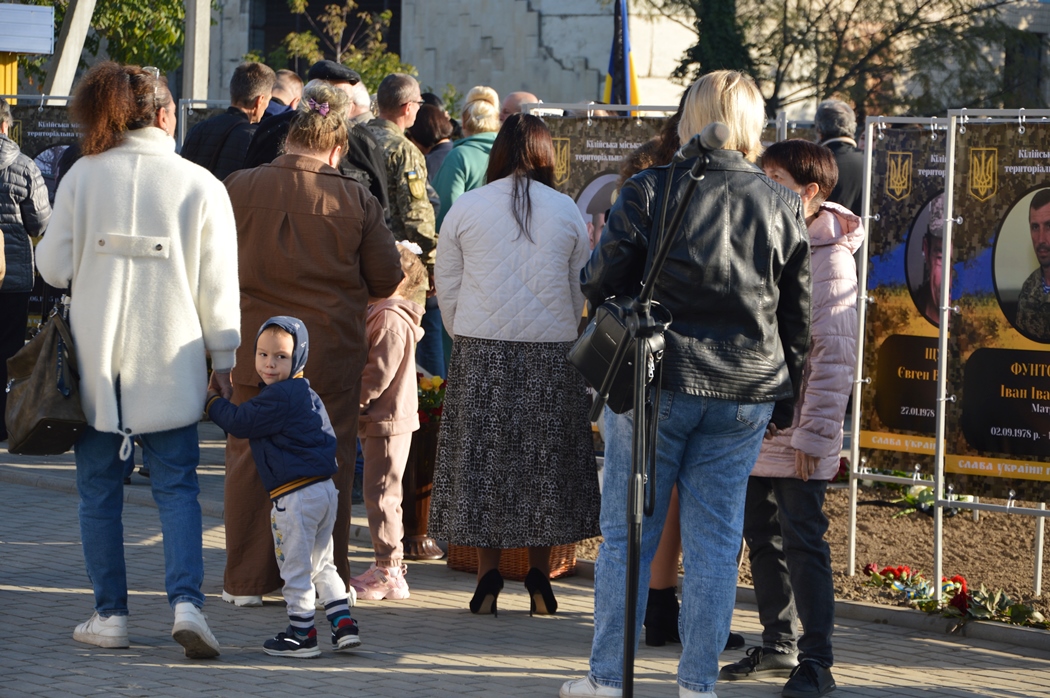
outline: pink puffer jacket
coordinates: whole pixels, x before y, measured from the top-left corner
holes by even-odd
[[[844,207],[831,203],[824,203],[818,216],[808,228],[811,246],[812,294],[811,349],[804,369],[803,382],[792,426],[765,440],[751,476],[761,477],[796,477],[795,449],[821,459],[811,479],[830,480],[837,472],[843,437],[843,421],[848,399],[853,387],[857,325],[857,274],[853,254],[860,248],[865,234],[860,218]]]

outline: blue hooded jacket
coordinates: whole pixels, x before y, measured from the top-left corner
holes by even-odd
[[[238,406],[218,396],[209,401],[207,411],[213,422],[235,437],[247,438],[261,479],[273,499],[331,477],[337,472],[336,453],[336,437],[323,403],[305,378],[299,377],[308,357],[309,341],[307,329],[300,319],[287,316],[276,316],[265,321],[256,336],[256,342],[263,331],[270,326],[279,326],[294,337],[291,378],[267,386],[262,384],[260,394]]]

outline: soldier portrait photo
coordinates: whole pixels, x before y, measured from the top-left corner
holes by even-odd
[[[1026,193],[1008,212],[995,243],[994,271],[996,292],[1002,311],[1013,327],[1027,338],[1042,343],[1050,343],[1050,188],[1042,188]]]
[[[922,210],[916,219],[908,238],[906,249],[906,272],[907,284],[917,310],[932,324],[939,325],[939,302],[943,272],[943,240],[945,223],[944,216],[944,195],[942,191],[936,195]]]

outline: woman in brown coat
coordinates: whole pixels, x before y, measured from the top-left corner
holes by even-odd
[[[307,127],[307,119],[292,119],[284,155],[261,167],[235,172],[225,180],[237,221],[241,296],[242,332],[251,333],[273,314],[299,316],[312,331],[311,358],[306,375],[328,411],[338,439],[338,473],[333,480],[339,492],[339,512],[333,534],[336,568],[345,583],[351,578],[347,556],[361,376],[366,360],[365,317],[368,297],[387,298],[403,278],[399,254],[378,202],[362,185],[340,174],[336,167],[346,147],[347,95],[324,83],[308,85],[298,110],[314,110],[326,117],[318,128]],[[228,437],[226,455],[225,509],[227,558],[222,599],[238,605],[261,605],[261,596],[281,588],[282,582],[273,552],[269,496],[258,477],[247,440]],[[251,344],[241,345],[232,375],[235,405],[259,394]]]

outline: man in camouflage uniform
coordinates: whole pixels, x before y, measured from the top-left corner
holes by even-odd
[[[378,116],[367,124],[386,154],[387,186],[390,202],[390,227],[396,238],[417,243],[423,250],[422,258],[429,269],[433,269],[437,240],[434,211],[426,192],[427,171],[423,153],[404,136],[404,130],[414,124],[419,108],[422,104],[420,88],[416,80],[408,75],[395,73],[386,77],[379,86],[377,93]]]
[[[1019,295],[1015,326],[1021,333],[1034,340],[1045,343],[1050,342],[1050,189],[1044,189],[1037,192],[1030,202],[1029,221],[1031,239],[1036,256],[1040,266],[1032,272],[1023,284]]]

